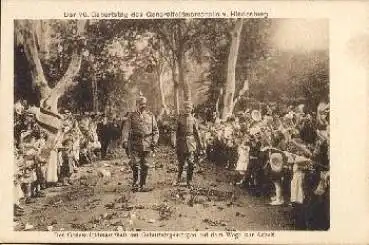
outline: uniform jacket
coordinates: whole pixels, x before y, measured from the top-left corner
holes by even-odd
[[[157,144],[159,136],[159,132],[157,124],[155,117],[151,112],[147,111],[141,112],[136,111],[129,114],[126,121],[123,126],[123,130],[122,134],[123,142],[128,142],[128,150],[131,151],[141,152],[142,151],[150,151],[152,148],[152,146]]]
[[[196,145],[197,143],[201,148],[201,143],[199,134],[198,125],[198,124],[195,118],[191,115],[185,115],[183,114],[178,117],[176,136],[176,141],[177,153],[184,153],[195,152],[197,148]]]

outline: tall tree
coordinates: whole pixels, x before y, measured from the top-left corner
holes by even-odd
[[[37,34],[37,29],[40,24],[39,21],[33,20],[17,20],[15,23],[15,36],[17,41],[17,45],[21,45],[23,48],[26,59],[27,59],[31,74],[32,83],[39,93],[40,102],[39,103],[40,108],[46,110],[55,115],[57,119],[58,109],[58,102],[61,96],[65,94],[67,90],[71,88],[75,84],[74,80],[80,69],[82,58],[81,52],[84,43],[83,40],[83,34],[86,22],[83,20],[68,24],[72,26],[69,35],[65,38],[69,40],[67,49],[71,50],[70,61],[65,70],[59,69],[57,76],[61,78],[51,81],[46,78],[44,68],[45,67],[40,58],[40,47],[39,42],[40,38]],[[43,123],[54,126],[55,121],[53,122],[44,121]],[[49,41],[43,40],[44,47]],[[67,53],[67,50],[60,50],[63,52]],[[51,74],[46,74],[50,77]]]
[[[221,113],[221,119],[225,119],[231,114],[234,107],[234,97],[236,86],[236,62],[237,64],[239,46],[241,38],[241,33],[243,25],[243,19],[237,19],[234,28],[232,32],[232,38],[228,57],[227,72],[227,77],[224,88],[223,101],[223,107]]]
[[[183,94],[183,99],[186,101],[192,101],[191,90],[191,86],[188,81],[184,79],[186,70],[185,61],[186,53],[195,48],[201,46],[201,39],[206,30],[205,20],[197,19],[174,19],[172,20],[155,20],[152,22],[153,30],[163,42],[165,47],[169,52],[170,65],[172,73],[172,78],[174,85],[174,102],[177,113],[179,113],[180,103],[179,97],[180,95],[180,88],[182,88]]]

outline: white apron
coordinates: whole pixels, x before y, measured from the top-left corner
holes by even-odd
[[[293,177],[291,181],[291,202],[302,204],[304,200],[303,183],[305,173],[298,169],[298,168],[297,164],[294,164],[293,169]]]
[[[46,174],[46,181],[49,183],[56,183],[58,180],[58,153],[56,150],[52,150],[50,153],[50,155],[47,167]]]

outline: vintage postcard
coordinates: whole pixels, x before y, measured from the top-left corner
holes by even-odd
[[[369,243],[369,170],[367,149],[368,133],[369,5],[364,2],[342,2],[176,1],[115,1],[24,1],[8,0],[2,2],[1,47],[1,151],[3,159],[0,207],[0,241],[32,243],[73,242],[146,243],[291,243]]]

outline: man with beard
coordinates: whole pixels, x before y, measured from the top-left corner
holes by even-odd
[[[126,122],[123,128],[123,145],[130,159],[130,164],[133,174],[133,184],[132,182],[133,191],[149,191],[143,186],[145,185],[149,167],[148,163],[148,159],[152,151],[157,144],[159,136],[159,132],[156,120],[154,116],[146,107],[147,99],[141,95],[136,102],[137,110],[129,114]],[[137,187],[138,176],[139,178],[139,184]]]
[[[174,183],[175,186],[180,183],[183,170],[185,163],[187,163],[187,170],[186,183],[188,187],[191,187],[191,183],[193,175],[194,166],[195,158],[195,153],[197,152],[197,148],[202,149],[201,145],[199,133],[198,126],[197,122],[195,118],[192,114],[193,108],[191,102],[187,101],[184,104],[184,113],[179,116],[177,125],[176,140],[176,150],[178,161],[178,172],[177,179]]]

